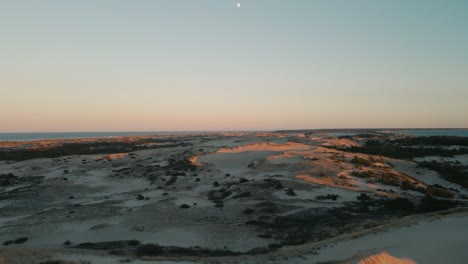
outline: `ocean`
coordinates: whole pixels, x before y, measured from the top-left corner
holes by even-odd
[[[158,135],[179,134],[201,133],[208,132],[223,132],[221,131],[173,131],[171,132],[55,132],[33,133],[0,133],[0,141],[25,141],[29,140],[52,139],[86,138],[103,137],[128,136]],[[438,129],[418,129],[414,130],[407,130],[391,131],[394,132],[417,136],[455,136],[468,137],[468,129],[451,130],[449,129],[444,130]],[[356,132],[337,132],[333,133],[330,133],[336,136],[352,135],[359,134]]]
[[[25,141],[29,140],[52,139],[59,139],[82,138],[107,137],[124,136],[132,136],[155,135],[180,134],[184,134],[195,133],[193,132],[187,132],[182,132],[60,132],[56,133],[52,132],[38,133],[0,133],[0,141]]]
[[[468,129],[418,129],[416,130],[407,130],[395,131],[398,133],[416,136],[451,136],[468,137]]]
[[[375,129],[375,131],[382,132],[386,132],[402,134],[408,135],[419,136],[451,136],[468,137],[468,129],[407,129],[397,130],[393,129],[389,130],[383,130]],[[345,132],[336,132],[328,133],[334,136],[353,136],[359,134],[368,133],[361,131],[357,132],[347,131]],[[371,133],[373,132],[368,132]]]

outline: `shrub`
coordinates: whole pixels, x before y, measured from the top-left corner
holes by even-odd
[[[22,237],[20,238],[19,238],[15,240],[9,240],[4,242],[3,245],[6,246],[10,245],[11,244],[22,244],[29,240],[29,238],[27,237]]]
[[[418,190],[418,189],[413,183],[408,180],[405,180],[401,182],[400,188],[403,190]]]
[[[163,252],[163,251],[162,247],[156,244],[143,244],[145,245],[140,245],[137,249],[137,256],[141,257],[142,256],[158,256],[162,254]]]
[[[355,164],[356,167],[365,166],[370,166],[373,164],[370,161],[363,158],[362,158],[355,156],[354,157],[351,161],[351,163]]]
[[[435,196],[445,198],[454,198],[454,193],[446,188],[439,185],[434,185],[432,186],[428,186],[425,191],[426,195],[429,197]]]
[[[256,211],[250,208],[248,208],[244,210],[243,213],[247,215],[251,214],[255,212]]]
[[[367,170],[365,171],[355,171],[351,172],[351,175],[356,177],[363,178],[371,178],[375,177],[375,176],[374,172]]]
[[[446,210],[454,207],[458,204],[456,202],[449,200],[441,200],[429,197],[427,197],[422,199],[420,205],[419,204],[419,209],[426,212],[431,212],[435,211]]]
[[[335,194],[328,194],[326,195],[322,195],[316,196],[316,199],[319,200],[332,200],[336,201],[340,196]]]
[[[252,194],[251,193],[250,191],[246,191],[244,192],[243,192],[239,194],[233,196],[232,198],[235,199],[241,198],[248,197]]]
[[[288,188],[286,191],[286,194],[290,196],[296,196],[296,194],[292,188]]]
[[[239,181],[239,183],[243,183],[248,182],[248,180],[244,178],[240,178]]]
[[[356,197],[358,201],[362,201],[361,202],[365,201],[369,201],[371,199],[367,194],[363,193],[360,194],[360,195]]]
[[[393,210],[410,211],[415,209],[415,207],[413,203],[406,198],[395,198],[397,199],[388,200],[384,201],[384,208],[388,210]]]
[[[442,163],[438,162],[434,161],[428,162],[429,161],[418,162],[418,166],[427,168],[431,170],[435,171],[441,175],[445,180],[455,183],[459,184],[464,187],[468,189],[468,173],[465,166],[459,164],[453,163]]]
[[[381,175],[380,180],[380,182],[386,185],[400,186],[400,181],[399,177],[393,174],[388,173],[384,173],[386,174]]]

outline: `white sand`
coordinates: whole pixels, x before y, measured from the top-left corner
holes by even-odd
[[[252,248],[265,246],[276,241],[257,237],[257,232],[253,226],[245,225],[245,221],[259,217],[243,215],[242,210],[264,200],[275,202],[279,206],[294,207],[280,214],[290,214],[302,209],[340,207],[355,200],[361,191],[374,195],[387,195],[376,189],[394,190],[393,196],[418,197],[424,194],[408,191],[404,192],[397,186],[390,186],[352,176],[352,172],[358,170],[350,161],[354,156],[369,159],[368,155],[344,152],[321,147],[327,145],[349,146],[359,144],[353,141],[318,135],[311,137],[302,134],[242,133],[222,134],[193,138],[192,146],[149,150],[109,155],[90,155],[62,157],[58,159],[39,159],[8,163],[0,161],[0,173],[13,173],[18,176],[45,176],[40,195],[32,199],[14,198],[0,201],[0,210],[8,209],[8,214],[0,215],[0,242],[23,235],[31,238],[23,245],[9,247],[60,248],[64,241],[69,240],[75,243],[136,239],[143,242],[187,247],[198,246],[213,248],[226,248],[235,251],[247,251]],[[442,263],[450,257],[451,263],[457,264],[456,260],[468,257],[463,246],[468,242],[467,215],[457,217],[453,216],[355,239],[340,242],[333,247],[320,249],[318,256],[306,252],[305,259],[287,259],[293,263],[314,263],[318,261],[344,260],[362,252],[365,256],[385,250],[397,258],[409,257],[419,263]],[[148,167],[153,165],[164,166],[168,164],[168,159],[187,150],[191,151],[190,162],[198,167],[196,172],[187,172],[187,176],[181,176],[174,185],[166,186],[163,181],[152,184],[141,172],[127,174],[115,171],[130,167],[134,170],[137,165]],[[444,180],[435,172],[419,168],[415,163],[385,158],[383,162],[376,162],[371,166],[360,169],[395,174],[403,180],[407,178],[406,174],[426,184],[439,184],[460,189],[462,193],[467,193],[458,186]],[[214,207],[213,201],[208,200],[208,192],[226,187],[214,187],[213,182],[224,183],[239,182],[240,177],[248,179],[249,183],[232,186],[232,195],[225,199],[223,208]],[[64,254],[59,257],[69,260],[79,260],[89,256],[93,263],[114,263],[121,259],[112,256],[73,254]],[[280,190],[270,188],[252,189],[253,184],[265,183],[265,179],[280,180],[284,188]],[[257,190],[249,197],[234,200],[232,196],[246,190]],[[316,200],[317,195],[336,194],[340,196],[337,200]],[[0,194],[27,185],[25,184],[0,189]],[[285,193],[286,188],[293,188],[297,195],[291,197]],[[252,257],[252,263],[268,261],[263,257]],[[136,194],[142,194],[150,200],[136,200]],[[163,171],[157,178],[170,179]],[[88,211],[72,206],[78,203]],[[183,204],[190,205],[189,209],[178,208]],[[395,167],[386,166],[385,161],[390,161]],[[98,224],[102,229],[90,229]],[[195,183],[195,176],[201,180]],[[458,158],[468,160],[465,156]],[[76,198],[69,199],[70,194]]]
[[[424,221],[413,225],[368,235],[354,239],[339,242],[336,244],[319,250],[318,255],[306,255],[301,258],[290,260],[294,263],[311,263],[333,261],[345,260],[357,255],[370,255],[370,252],[378,252],[385,251],[398,258],[408,258],[419,264],[438,264],[442,263],[459,264],[464,264],[468,258],[468,251],[465,249],[468,244],[468,214],[465,213],[461,215],[451,216],[430,221]]]

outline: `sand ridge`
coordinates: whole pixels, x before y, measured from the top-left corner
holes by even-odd
[[[435,182],[447,186],[436,173],[426,177],[414,163],[377,156],[343,151],[323,144],[333,139],[326,135],[283,134],[279,136],[269,133],[231,133],[164,138],[170,144],[132,151],[84,155],[68,155],[59,157],[0,162],[0,174],[6,175],[6,185],[0,187],[0,243],[26,237],[27,241],[20,245],[10,245],[4,248],[43,248],[67,253],[70,248],[62,244],[69,240],[71,247],[87,242],[94,243],[134,239],[144,243],[156,243],[165,247],[177,246],[185,248],[200,247],[215,250],[227,250],[243,253],[237,257],[251,263],[273,262],[261,254],[252,254],[247,252],[276,246],[281,243],[293,244],[269,253],[278,257],[293,257],[302,248],[307,249],[300,254],[308,254],[317,250],[307,246],[316,242],[308,242],[301,246],[302,232],[315,232],[309,226],[324,225],[323,232],[310,234],[311,238],[322,236],[323,243],[331,243],[328,237],[339,239],[341,233],[357,236],[364,229],[385,223],[378,214],[373,216],[371,211],[350,212],[358,201],[356,197],[365,192],[372,199],[406,198],[416,202],[424,197],[424,193],[402,189],[400,185],[404,180],[423,189]],[[276,225],[276,219],[304,219],[314,224]],[[390,223],[395,223],[397,214],[382,217]],[[176,260],[194,261],[192,257],[186,256]],[[228,257],[218,257],[216,261],[228,261]],[[172,256],[157,258],[168,261]]]

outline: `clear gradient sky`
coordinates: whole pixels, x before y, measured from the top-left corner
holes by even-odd
[[[0,132],[131,131],[218,130],[261,130],[315,128],[407,127],[468,127],[468,1],[382,0],[169,0],[0,0]]]

